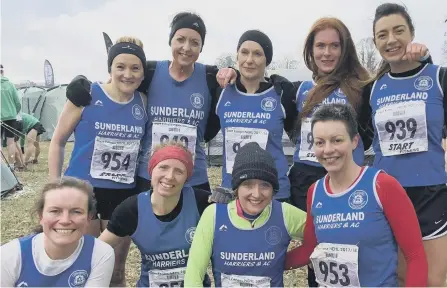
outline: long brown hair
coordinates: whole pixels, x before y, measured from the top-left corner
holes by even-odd
[[[349,103],[357,110],[361,101],[361,94],[363,89],[370,77],[369,73],[361,64],[358,58],[355,46],[350,33],[348,29],[342,21],[336,18],[330,17],[325,17],[318,20],[314,23],[305,41],[303,56],[306,65],[313,73],[313,78],[317,84],[309,91],[306,102],[301,113],[301,118],[307,117],[312,111],[314,107],[320,104],[325,99],[335,90],[340,88],[346,96]],[[315,35],[319,32],[329,28],[335,29],[339,35],[341,48],[341,55],[336,67],[330,74],[322,75],[318,74],[318,68],[314,60],[313,50]]]

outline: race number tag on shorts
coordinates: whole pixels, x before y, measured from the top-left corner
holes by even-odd
[[[269,131],[265,129],[254,128],[238,127],[226,127],[225,130],[225,138],[226,172],[230,174],[232,173],[235,157],[239,149],[246,144],[252,142],[257,142],[261,148],[265,150],[267,145]]]
[[[221,276],[221,283],[222,287],[271,287],[270,282],[271,284],[271,278],[263,276],[257,276],[227,275],[222,273]]]
[[[358,272],[358,246],[354,245],[338,244],[324,243],[320,243],[314,250],[310,257],[315,273],[317,282],[322,286],[339,287],[360,287]]]
[[[148,272],[149,276],[149,287],[184,287],[184,277],[186,269],[184,266],[180,268],[176,268],[164,270],[151,270]]]
[[[389,156],[428,151],[427,125],[426,118],[426,106],[424,101],[412,101],[410,102],[401,102],[386,106],[377,110],[375,117],[375,123],[379,138],[380,146],[383,156]]]
[[[183,144],[193,155],[193,159],[195,159],[195,154],[197,134],[197,127],[192,125],[177,123],[154,122],[152,129],[152,147],[154,148],[156,145],[166,143],[170,141],[175,141]]]
[[[313,138],[311,128],[311,118],[306,118],[302,120],[301,129],[301,140],[299,154],[299,159],[301,160],[305,160],[314,162],[318,162],[317,157],[316,159],[315,154],[312,149],[313,147]]]
[[[94,149],[91,162],[90,173],[92,178],[108,180],[123,183],[133,183],[134,179],[138,155],[140,144],[140,140],[130,140],[106,138],[97,136],[95,139]]]

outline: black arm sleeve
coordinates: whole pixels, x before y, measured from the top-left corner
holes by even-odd
[[[374,81],[363,88],[361,105],[358,114],[358,131],[363,142],[365,151],[369,149],[372,143],[374,135],[374,131],[372,121],[372,110],[370,104],[370,96],[372,88]]]
[[[206,127],[204,138],[205,142],[207,143],[213,139],[218,133],[220,129],[220,121],[216,113],[216,109],[217,105],[220,95],[221,90],[218,83],[217,84],[216,76],[219,70],[217,66],[206,65],[206,78],[207,84],[211,98],[211,102],[210,111]]]
[[[443,97],[444,114],[444,120],[446,127],[447,125],[447,67],[442,67],[440,68],[439,81],[443,92],[444,98]]]
[[[195,195],[197,207],[199,212],[200,216],[202,215],[204,210],[210,205],[213,204],[208,201],[210,194],[211,196],[210,192],[201,189],[195,188],[193,188]]]
[[[90,93],[91,87],[91,82],[86,77],[82,75],[77,75],[68,85],[66,91],[66,95],[67,99],[71,101],[75,105],[78,107],[84,107],[90,105],[92,98]]]
[[[295,85],[284,77],[275,74],[271,75],[271,79],[275,88],[276,92],[281,95],[282,92],[281,103],[284,108],[286,116],[284,120],[284,129],[288,134],[293,130],[294,126],[298,112],[296,108],[296,95],[297,89]]]
[[[107,230],[116,235],[120,237],[130,236],[136,231],[138,223],[138,195],[135,195],[128,198],[116,207],[107,225]]]

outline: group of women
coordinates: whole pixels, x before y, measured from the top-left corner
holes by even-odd
[[[141,254],[141,273],[137,286],[142,287],[210,286],[207,266],[211,258],[215,286],[283,286],[283,271],[308,265],[308,286],[444,286],[447,272],[447,191],[442,142],[442,131],[447,119],[444,96],[447,91],[446,69],[432,64],[425,45],[413,43],[415,29],[407,10],[402,5],[386,3],[377,8],[373,25],[374,42],[384,61],[374,79],[359,63],[352,38],[346,26],[337,18],[323,18],[315,22],[305,42],[304,61],[313,74],[313,80],[293,83],[277,75],[265,78],[265,70],[273,58],[273,46],[268,36],[257,30],[249,30],[242,35],[237,45],[238,70],[204,65],[196,62],[204,46],[206,29],[201,17],[191,13],[178,13],[172,22],[169,40],[173,61],[147,61],[141,40],[122,36],[108,53],[109,83],[91,83],[83,76],[76,77],[67,88],[67,102],[50,145],[49,169],[52,182],[44,188],[37,212],[42,230],[2,245],[2,286],[125,286],[125,263],[130,242],[134,242]],[[221,186],[228,189],[233,199],[227,203],[211,204],[203,143],[212,139],[221,129],[224,141]],[[281,141],[284,129],[296,144],[294,163],[289,172]],[[65,143],[73,132],[76,139],[68,167],[61,178]],[[362,166],[364,152],[372,145],[376,155],[372,167]],[[291,239],[302,239],[302,245],[287,253]]]

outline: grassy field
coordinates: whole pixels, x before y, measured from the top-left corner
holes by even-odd
[[[41,189],[48,179],[48,167],[47,163],[49,142],[43,142],[41,145],[41,154],[39,158],[39,164],[29,166],[28,171],[16,173],[20,181],[24,186],[23,192],[18,192],[7,197],[1,201],[1,243],[3,244],[17,237],[28,234],[38,224],[36,219],[32,217],[31,212],[34,204]],[[140,271],[140,254],[137,248],[132,244],[126,264],[126,278],[128,286],[135,287],[136,282],[139,277]],[[285,272],[285,286],[306,286],[307,282],[306,277],[306,273],[304,269],[299,269]],[[214,187],[220,183],[220,168],[213,167],[208,169],[211,186]],[[72,143],[68,143],[66,149],[66,158],[64,167],[66,167],[72,148]]]

